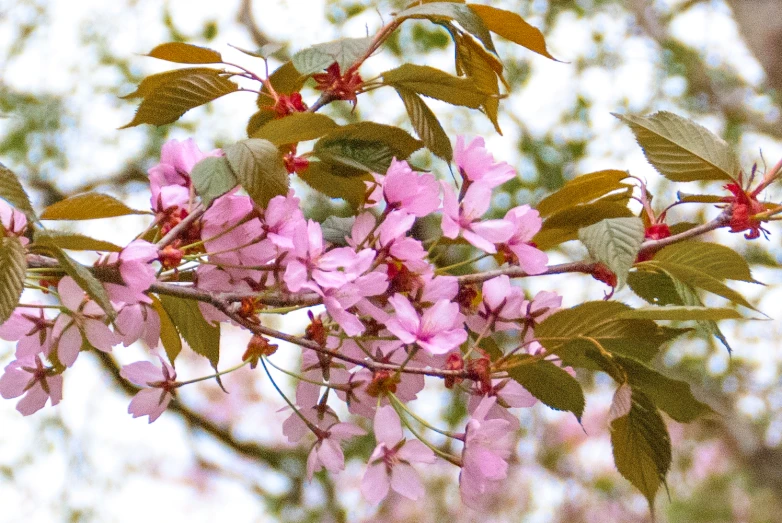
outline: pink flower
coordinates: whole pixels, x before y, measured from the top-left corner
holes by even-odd
[[[383,193],[388,206],[393,209],[401,209],[419,218],[431,214],[440,206],[439,187],[435,178],[432,174],[425,174],[421,175],[412,171],[407,162],[393,159],[383,181]]]
[[[483,138],[478,137],[473,140],[465,148],[463,136],[458,136],[454,153],[454,159],[463,177],[472,182],[480,182],[491,190],[513,178],[516,174],[514,169],[507,162],[495,163],[493,156],[487,151]]]
[[[113,345],[119,344],[122,340],[105,325],[105,312],[93,301],[85,299],[85,293],[71,277],[63,277],[58,285],[58,292],[62,303],[68,311],[60,313],[54,324],[53,336],[56,341],[57,355],[60,362],[68,367],[72,366],[78,355],[85,338],[91,346],[105,352],[110,352]]]
[[[156,208],[161,188],[165,186],[177,185],[189,188],[191,184],[190,173],[197,162],[209,156],[222,156],[222,151],[218,149],[207,153],[201,152],[193,139],[189,137],[186,141],[169,140],[162,147],[160,163],[148,170],[152,195],[152,207]]]
[[[453,187],[441,181],[443,189],[443,213],[441,226],[445,237],[453,239],[461,235],[470,243],[476,247],[488,253],[495,253],[496,249],[494,244],[503,243],[510,239],[514,231],[514,224],[504,220],[480,220],[490,206],[491,198],[491,189],[487,186],[480,183],[474,183],[469,186],[461,202],[458,202]]]
[[[173,397],[173,391],[176,385],[176,373],[173,367],[160,358],[161,368],[150,362],[142,361],[123,366],[120,373],[122,377],[143,388],[132,398],[128,411],[134,418],[149,415],[149,423],[154,422],[165,410]]]
[[[520,325],[516,321],[525,316],[522,307],[525,303],[523,292],[520,287],[511,285],[509,276],[502,275],[483,282],[482,290],[482,301],[475,315],[467,318],[467,324],[475,333],[482,333],[487,326],[496,331],[519,329]]]
[[[119,311],[115,324],[122,338],[122,343],[126,347],[138,340],[142,339],[150,349],[157,347],[160,337],[161,325],[159,316],[156,310],[144,303],[138,303],[134,304],[127,304]]]
[[[503,419],[509,421],[513,430],[519,429],[520,424],[518,418],[509,412],[507,408],[524,408],[533,406],[538,400],[526,389],[514,380],[508,379],[492,379],[491,387],[487,389],[483,383],[475,381],[470,391],[467,409],[469,413],[474,413],[485,397],[490,396],[496,397],[496,402],[487,410],[486,419]]]
[[[513,428],[510,422],[504,419],[487,419],[487,414],[496,401],[496,396],[487,396],[480,403],[467,424],[462,455],[462,469],[460,475],[460,491],[462,499],[469,507],[480,508],[483,504],[486,495],[490,494],[501,486],[501,481],[507,477],[508,466],[507,459],[510,455],[513,444]]]
[[[109,265],[117,265],[123,284],[105,283],[104,285],[112,301],[122,303],[151,303],[151,300],[145,293],[156,280],[155,270],[150,263],[158,258],[158,246],[143,240],[134,240],[119,253],[111,253],[105,262],[99,262],[96,266]]]
[[[365,434],[365,431],[359,427],[351,423],[340,422],[332,425],[325,431],[321,431],[318,435],[318,440],[314,445],[307,459],[307,475],[310,482],[314,473],[324,468],[330,472],[334,473],[344,469],[344,455],[340,445],[340,441]]]
[[[438,301],[420,316],[407,298],[400,294],[396,294],[388,300],[394,308],[396,313],[388,322],[386,326],[389,331],[406,344],[416,343],[430,353],[435,355],[447,353],[461,345],[467,338],[467,333],[463,326],[464,318],[459,312],[459,305],[442,299]]]
[[[18,359],[22,359],[42,353],[48,355],[51,349],[52,341],[52,329],[54,322],[44,316],[44,309],[40,308],[17,307],[7,321],[0,326],[0,338],[11,341],[18,341],[15,354]]]
[[[7,399],[18,397],[26,393],[25,397],[18,402],[16,407],[19,412],[25,416],[33,414],[45,406],[46,401],[50,398],[52,406],[56,405],[61,401],[63,380],[62,375],[54,373],[53,369],[44,367],[38,355],[13,361],[5,367],[5,372],[0,379],[0,395]]]
[[[7,233],[20,237],[20,240],[23,245],[27,245],[28,239],[22,236],[27,225],[27,218],[23,213],[13,208],[0,198],[0,222]]]
[[[504,217],[505,221],[513,224],[514,230],[513,235],[504,243],[516,258],[515,262],[528,274],[533,275],[545,272],[549,257],[530,243],[535,234],[541,229],[542,221],[537,210],[532,209],[527,205],[522,205],[509,210]]]
[[[374,432],[378,444],[370,457],[368,466],[362,481],[361,490],[364,496],[371,504],[375,505],[385,498],[390,488],[408,499],[416,500],[424,495],[425,490],[411,463],[434,463],[436,459],[433,451],[417,440],[408,441],[404,439],[400,419],[392,406],[386,406],[378,408],[374,420]]]

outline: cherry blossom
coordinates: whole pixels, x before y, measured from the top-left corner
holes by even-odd
[[[460,314],[458,304],[443,300],[438,301],[420,316],[408,299],[399,293],[387,299],[395,309],[395,314],[386,324],[387,329],[404,343],[409,344],[415,343],[432,354],[446,354],[463,343],[467,338],[467,333],[463,326],[464,317]]]
[[[510,455],[513,444],[513,427],[507,419],[488,419],[487,415],[496,402],[496,397],[488,396],[483,398],[473,413],[466,427],[462,457],[462,469],[460,475],[460,491],[463,502],[474,508],[480,508],[485,501],[486,496],[498,489],[507,476],[508,466],[507,460]]]
[[[25,395],[17,404],[17,410],[25,416],[33,414],[45,406],[47,399],[51,399],[52,407],[61,402],[63,381],[62,375],[54,373],[52,369],[44,366],[40,358],[37,355],[33,357],[26,357],[13,361],[5,367],[5,371],[0,380],[0,394],[5,400]]]
[[[52,330],[54,322],[46,317],[42,308],[17,307],[6,322],[0,325],[0,338],[10,341],[17,341],[15,356],[18,358],[32,357],[41,353],[48,355],[51,349],[52,341]]]
[[[361,490],[364,496],[371,504],[376,505],[387,496],[390,488],[410,500],[417,500],[425,494],[424,487],[411,463],[433,463],[437,460],[433,451],[417,440],[408,441],[404,439],[400,419],[393,407],[385,406],[377,409],[373,427],[378,444],[369,458],[369,463],[361,484]]]
[[[150,263],[157,258],[158,249],[155,245],[143,240],[134,240],[119,253],[112,253],[104,262],[99,262],[99,266],[117,265],[123,284],[105,283],[104,285],[112,301],[132,304],[142,302],[151,304],[151,300],[145,293],[156,279],[155,270]]]
[[[461,202],[458,202],[453,188],[445,182],[441,182],[443,189],[443,205],[442,230],[445,237],[454,239],[461,235],[466,240],[477,248],[489,253],[496,253],[495,244],[506,242],[510,239],[514,231],[514,225],[510,222],[503,220],[480,220],[489,208],[491,199],[491,190],[488,186],[477,183],[470,185]]]
[[[464,136],[458,136],[454,150],[454,161],[465,178],[471,182],[478,182],[491,190],[516,176],[514,168],[505,162],[495,163],[494,158],[485,147],[485,143],[483,137],[477,137],[465,146]]]
[[[340,445],[341,441],[357,436],[364,435],[366,431],[351,423],[339,422],[330,426],[324,432],[322,429],[318,435],[318,439],[312,448],[308,456],[307,463],[307,476],[310,481],[314,473],[324,468],[330,472],[335,473],[344,469],[344,455]]]
[[[173,367],[160,358],[161,368],[150,362],[142,361],[123,366],[120,373],[122,377],[143,388],[133,397],[127,411],[135,417],[149,415],[149,423],[154,422],[165,410],[171,401],[176,384],[176,373]]]
[[[383,179],[383,195],[389,207],[393,209],[400,209],[418,217],[428,216],[440,206],[439,191],[439,186],[434,176],[430,174],[421,174],[413,172],[406,162],[393,159]]]
[[[529,276],[545,272],[548,261],[548,256],[534,246],[531,242],[534,236],[540,231],[542,224],[538,211],[531,209],[527,204],[509,210],[504,217],[504,221],[511,223],[514,229],[513,233],[509,239],[505,241],[504,245],[513,255],[512,263],[519,265]]]

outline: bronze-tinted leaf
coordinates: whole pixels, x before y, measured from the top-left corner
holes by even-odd
[[[372,181],[371,175],[364,171],[360,171],[340,165],[321,162],[311,162],[306,170],[297,175],[312,188],[332,198],[341,198],[346,200],[355,211],[363,204],[368,189],[366,182]]]
[[[7,201],[14,207],[25,214],[31,220],[35,220],[35,213],[28,196],[15,173],[0,162],[0,197]]]
[[[453,151],[450,140],[437,118],[431,110],[419,96],[414,92],[405,88],[400,87],[396,87],[397,92],[404,103],[413,127],[418,135],[430,151],[441,158],[449,162],[453,159]]]
[[[85,220],[107,218],[138,214],[149,214],[149,212],[132,209],[119,200],[109,195],[89,192],[80,194],[67,198],[49,206],[42,213],[40,218],[44,220]]]
[[[321,113],[301,112],[291,114],[285,117],[268,121],[253,133],[252,137],[265,139],[276,145],[295,143],[317,139],[340,126],[329,117]]]
[[[187,70],[189,74],[177,75],[161,83],[145,95],[132,121],[121,128],[127,128],[146,123],[157,125],[164,125],[176,121],[187,111],[238,90],[238,86],[233,82],[222,76],[220,71],[200,68]]]
[[[453,105],[467,106],[473,108],[478,108],[485,102],[486,96],[480,93],[476,84],[472,78],[462,78],[451,75],[433,67],[410,64],[405,64],[397,68],[383,73],[383,80],[385,84],[411,91],[429,97],[444,101]]]
[[[171,42],[158,45],[147,56],[171,62],[186,64],[198,64],[221,63],[222,58],[219,52],[206,48],[180,42]]]
[[[18,238],[14,236],[2,236],[0,230],[0,326],[4,323],[11,315],[18,304],[23,290],[27,266],[25,249]]]
[[[548,51],[543,35],[540,30],[529,24],[518,14],[486,5],[476,4],[470,4],[469,7],[478,15],[489,30],[513,42],[545,57],[556,60]]]

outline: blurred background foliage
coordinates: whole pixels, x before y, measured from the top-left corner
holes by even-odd
[[[0,501],[17,500],[17,508],[0,515],[2,521],[124,521],[128,512],[150,504],[150,521],[163,521],[158,505],[166,505],[174,520],[211,521],[233,509],[236,521],[280,520],[285,521],[650,521],[644,500],[614,471],[606,431],[606,415],[611,395],[608,383],[595,376],[583,428],[572,419],[539,406],[522,413],[518,464],[493,514],[480,516],[460,507],[453,469],[430,472],[427,499],[415,504],[389,499],[377,512],[359,502],[360,461],[353,461],[340,479],[319,478],[310,487],[302,478],[306,450],[282,444],[275,398],[266,405],[255,373],[232,377],[232,395],[224,396],[210,383],[184,395],[163,421],[146,428],[143,443],[97,425],[125,422],[125,399],[113,358],[95,356],[89,379],[99,382],[70,401],[83,403],[86,415],[52,409],[23,421],[8,402],[3,402],[3,441],[0,445]],[[449,134],[485,135],[496,157],[511,162],[520,173],[493,202],[498,215],[516,204],[534,203],[576,175],[607,168],[630,169],[632,174],[648,179],[663,208],[680,188],[657,180],[631,136],[609,112],[647,113],[666,109],[693,118],[721,135],[741,152],[745,171],[755,162],[776,163],[782,153],[782,20],[779,0],[516,0],[491,3],[516,12],[544,32],[550,52],[562,62],[550,61],[496,39],[511,90],[500,111],[501,137],[482,115],[431,103]],[[183,41],[225,49],[228,43],[251,49],[272,42],[283,44],[278,60],[313,43],[371,32],[407,2],[392,0],[341,1],[236,0],[223,2],[128,0],[113,3],[54,0],[8,0],[0,7],[0,160],[19,174],[41,208],[73,193],[96,189],[144,206],[146,170],[157,161],[161,145],[166,139],[194,136],[204,151],[240,139],[255,103],[251,95],[238,94],[191,112],[174,125],[115,131],[132,118],[133,106],[120,98],[146,75],[166,67],[140,55],[163,41]],[[699,398],[713,406],[720,415],[685,426],[670,422],[675,451],[668,496],[657,496],[657,521],[777,522],[782,511],[782,388],[780,382],[779,318],[780,232],[772,226],[772,238],[748,243],[720,232],[716,241],[730,243],[750,258],[757,278],[770,286],[741,287],[775,322],[726,322],[723,329],[735,350],[731,359],[719,344],[698,338],[677,342],[657,362],[669,375],[690,380]],[[452,44],[445,30],[427,22],[407,23],[361,71],[365,79],[405,61],[431,64],[453,73]],[[409,128],[401,101],[382,89],[360,98],[354,113],[347,103],[332,104],[327,111],[342,120],[375,119]],[[465,413],[462,404],[438,393],[427,397],[447,425],[459,426]],[[570,306],[586,295],[598,300],[602,289],[580,278],[567,287],[579,295],[564,300]],[[339,204],[321,197],[308,199],[310,215],[322,217],[341,210]],[[94,398],[112,386],[116,389],[113,415]],[[346,452],[366,459],[373,442],[368,438]],[[421,153],[414,162],[447,173],[444,166]],[[262,71],[262,63],[236,53],[236,60]],[[779,200],[780,190],[772,186],[767,198]],[[551,288],[562,290],[564,280],[551,280]]]

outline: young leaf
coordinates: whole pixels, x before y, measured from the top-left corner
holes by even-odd
[[[329,117],[319,113],[301,112],[291,114],[285,117],[271,120],[263,125],[252,134],[252,138],[261,138],[269,141],[275,145],[289,144],[316,139],[339,127],[337,123]]]
[[[585,402],[583,391],[579,383],[566,371],[551,362],[543,360],[539,360],[533,363],[518,365],[508,370],[509,376],[520,384],[539,400],[548,406],[556,410],[563,410],[571,412],[580,420],[583,413]]]
[[[211,324],[204,319],[196,301],[165,295],[159,295],[159,299],[165,311],[182,337],[194,352],[207,358],[210,362],[212,367],[216,369],[219,361],[220,327]]]
[[[226,158],[241,185],[258,205],[265,208],[273,197],[287,194],[290,178],[277,148],[274,144],[267,140],[256,138],[250,138],[239,142],[224,149]]]
[[[654,259],[692,267],[696,267],[700,270],[713,277],[722,280],[727,279],[758,283],[751,275],[750,268],[745,259],[731,248],[714,243],[694,241],[686,241],[667,246],[656,253]]]
[[[56,246],[62,249],[84,251],[117,252],[121,251],[122,247],[107,241],[95,239],[78,233],[74,233],[49,229],[44,230],[39,230],[35,232],[35,238],[36,242],[42,241],[47,244]]]
[[[689,423],[701,416],[713,412],[709,406],[699,401],[693,396],[690,385],[686,382],[669,378],[634,359],[616,355],[615,360],[626,372],[630,385],[635,389],[642,391],[649,397],[656,407],[667,413],[674,420],[681,423]]]
[[[684,283],[693,287],[702,289],[725,298],[733,302],[753,310],[757,310],[739,293],[721,282],[721,281],[696,267],[673,263],[666,260],[659,260],[655,258],[642,264],[664,271],[676,279]]]
[[[585,204],[617,190],[627,190],[630,185],[619,183],[629,176],[628,172],[617,170],[604,170],[578,176],[568,182],[560,189],[545,198],[535,207],[542,217],[547,217],[555,213],[580,204]]]
[[[202,74],[212,74],[217,71],[212,68],[203,67],[199,68],[186,68],[173,70],[151,75],[144,78],[134,91],[119,98],[124,99],[146,98],[159,87],[179,78],[201,73]]]
[[[699,306],[671,305],[673,306],[661,306],[645,307],[626,311],[619,314],[618,317],[624,319],[647,319],[651,320],[694,321],[733,319],[745,319],[738,311],[728,308],[723,308]]]
[[[25,249],[18,238],[14,236],[1,236],[0,241],[0,326],[4,323],[11,315],[18,304],[23,290],[27,266]]]
[[[645,496],[651,508],[658,488],[664,481],[672,460],[671,443],[664,421],[650,399],[641,391],[634,389],[632,393],[632,404],[629,414],[611,422],[611,437],[614,459],[618,471]]]
[[[682,304],[693,306],[703,306],[703,304],[694,288],[687,284],[680,281],[669,274],[669,277],[672,282]],[[698,321],[698,330],[703,336],[707,337],[714,336],[717,340],[721,342],[728,352],[731,355],[732,349],[727,340],[719,328],[716,322],[712,320]]]
[[[559,354],[573,340],[589,339],[590,343],[598,343],[605,351],[628,356],[647,362],[656,355],[661,345],[688,330],[686,329],[674,329],[660,326],[650,320],[632,319],[620,319],[619,314],[632,309],[623,303],[611,301],[594,301],[584,303],[575,307],[558,311],[539,324],[535,329],[535,339],[549,351]]]
[[[276,93],[288,95],[294,92],[300,91],[307,77],[300,74],[293,65],[292,62],[288,61],[273,72],[269,77],[269,81],[273,87]],[[276,112],[272,109],[274,102],[265,84],[261,89],[261,92],[256,100],[256,104],[259,110],[252,115],[247,125],[247,136],[251,138],[258,129],[278,116]]]
[[[221,54],[214,50],[189,44],[179,42],[163,43],[155,47],[147,56],[171,62],[186,64],[198,64],[221,63],[222,59]]]
[[[138,214],[149,214],[149,212],[132,209],[119,200],[109,195],[90,192],[75,195],[55,203],[44,209],[40,217],[44,220],[84,220],[108,218]]]
[[[637,256],[644,238],[645,230],[642,219],[635,217],[617,218],[604,220],[579,230],[579,238],[586,247],[593,259],[606,265],[617,277],[617,288],[621,289],[625,284],[629,270],[632,266]]]
[[[196,163],[192,170],[190,175],[196,192],[200,197],[205,206],[209,206],[213,200],[221,196],[237,186],[237,179],[228,162],[225,157],[207,157]]]
[[[518,14],[486,5],[476,4],[470,4],[469,7],[478,15],[489,30],[513,42],[545,57],[556,60],[548,51],[543,35],[540,30],[529,24]]]
[[[320,159],[334,163],[341,163],[354,169],[384,173],[388,169],[392,158],[405,159],[413,152],[421,147],[423,143],[415,139],[406,132],[396,127],[370,122],[361,122],[341,127],[326,135],[316,142],[313,151]]]
[[[291,61],[298,72],[302,75],[310,75],[324,70],[336,62],[339,66],[341,74],[343,73],[358,60],[364,56],[371,46],[373,39],[365,36],[365,38],[345,38],[312,46],[295,53]]]
[[[372,176],[364,171],[355,171],[349,167],[322,162],[311,162],[306,170],[297,175],[312,188],[332,198],[341,198],[347,201],[354,210],[358,209],[364,202],[367,191],[367,182],[372,180]],[[351,176],[345,176],[345,170],[350,171]]]
[[[159,299],[155,296],[151,294],[152,306],[158,314],[160,321],[160,338],[171,365],[175,367],[175,361],[181,351],[182,347],[181,338],[174,324]]]
[[[493,44],[490,33],[480,16],[468,6],[460,3],[442,2],[433,2],[413,6],[397,14],[397,20],[412,19],[427,19],[436,23],[442,21],[452,20],[456,22],[468,33],[474,36],[481,41],[486,49],[496,54],[496,50]]]
[[[156,125],[163,125],[177,121],[186,111],[212,101],[220,97],[238,90],[238,85],[221,75],[221,71],[210,69],[198,68],[196,69],[184,69],[190,73],[175,76],[159,84],[150,92],[145,95],[132,121],[121,128],[126,128],[135,126],[145,123]]]
[[[475,108],[480,107],[487,97],[480,93],[473,79],[456,77],[432,67],[409,64],[405,64],[397,68],[383,73],[383,82],[388,85],[417,93],[421,95],[440,100],[450,104]]]
[[[621,201],[612,201],[608,197],[593,203],[574,206],[554,213],[545,220],[541,229],[533,240],[540,249],[545,250],[564,242],[577,239],[579,229],[596,223],[605,219],[624,217],[632,217],[633,213],[627,208],[627,199],[625,198]]]
[[[452,160],[453,152],[450,140],[434,114],[421,98],[414,92],[405,88],[400,87],[396,87],[397,92],[404,103],[413,127],[418,135],[430,151],[439,157],[449,162]]]
[[[498,121],[498,114],[500,93],[498,77],[505,83],[502,73],[502,65],[496,57],[485,50],[469,37],[455,33],[454,39],[456,47],[456,64],[457,74],[464,74],[474,81],[479,92],[485,96],[485,100],[482,105],[483,111],[492,123],[498,133],[502,134]]]
[[[645,117],[613,114],[618,118],[629,125],[649,162],[664,176],[672,181],[685,182],[700,180],[732,180],[738,175],[740,168],[738,159],[725,141],[697,123],[672,113],[662,111]]]
[[[116,319],[117,314],[113,306],[105,289],[99,280],[84,266],[74,260],[60,248],[48,243],[47,247],[58,261],[67,274],[72,277],[77,284],[100,306],[112,322]],[[47,243],[47,240],[42,239],[42,243]]]
[[[0,162],[0,197],[8,202],[14,207],[25,214],[29,219],[34,221],[37,218],[28,196],[15,173],[14,173]]]

